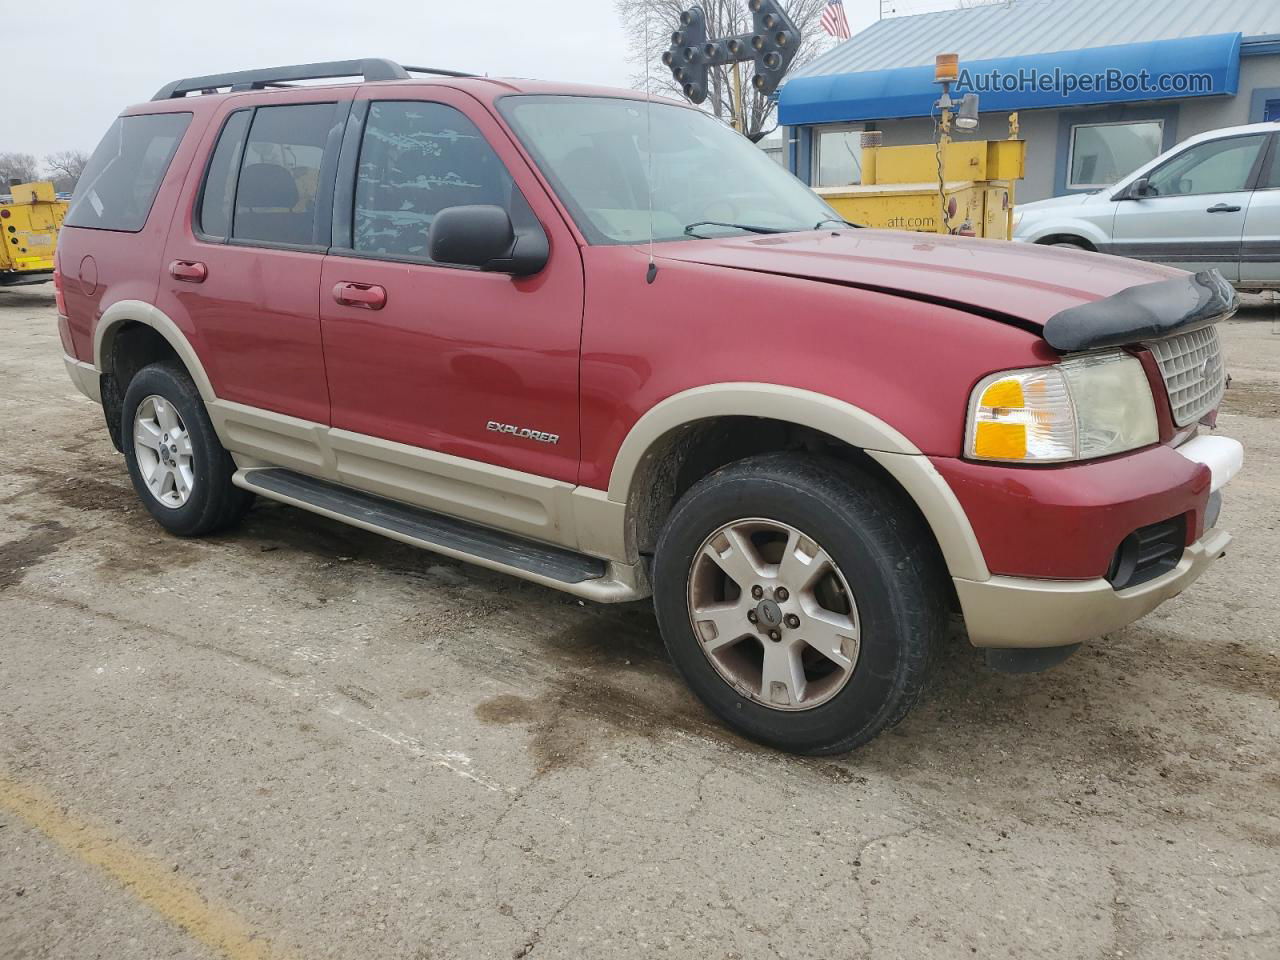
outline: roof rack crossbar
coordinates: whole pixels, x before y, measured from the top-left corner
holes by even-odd
[[[405,67],[388,59],[369,58],[364,59],[292,65],[211,75],[177,80],[163,87],[151,100],[158,101],[184,97],[188,94],[228,88],[234,93],[281,86],[292,82],[351,77],[362,77],[367,82],[374,82],[409,79],[411,73],[426,73],[455,77],[465,77],[471,75],[459,72],[416,67]]]

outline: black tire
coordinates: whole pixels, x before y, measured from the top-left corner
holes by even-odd
[[[769,454],[729,465],[702,479],[681,498],[668,519],[657,546],[653,574],[656,614],[672,661],[698,697],[732,728],[754,741],[797,754],[824,755],[851,751],[901,721],[919,698],[924,687],[933,650],[945,635],[949,595],[942,565],[929,531],[903,495],[869,472],[833,460],[788,454]],[[750,517],[785,523],[814,539],[835,562],[853,594],[862,632],[857,660],[845,685],[828,700],[808,710],[779,711],[743,694],[713,667],[690,620],[688,582],[696,555],[705,541],[722,527]]]
[[[253,503],[253,494],[234,486],[231,481],[236,467],[214,431],[203,400],[186,371],[174,363],[162,362],[146,366],[136,374],[125,391],[122,413],[122,443],[131,480],[139,497],[154,519],[169,532],[182,537],[198,537],[227,529],[240,521]],[[149,489],[142,475],[133,439],[134,422],[139,405],[152,396],[162,398],[175,408],[191,441],[191,465],[194,478],[189,498],[179,507],[166,507]]]

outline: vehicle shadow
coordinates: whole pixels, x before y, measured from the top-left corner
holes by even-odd
[[[1133,627],[1085,645],[1074,658],[1044,674],[1013,676],[993,672],[956,626],[939,652],[935,670],[921,702],[901,725],[851,755],[827,759],[790,757],[733,735],[692,696],[670,663],[648,601],[614,606],[585,605],[559,592],[428,553],[283,506],[262,503],[227,541],[249,551],[266,549],[304,553],[316,569],[313,581],[332,592],[394,575],[412,582],[429,580],[448,569],[460,603],[483,606],[488,614],[448,644],[448,653],[519,692],[489,697],[475,708],[481,722],[524,728],[539,774],[588,765],[629,738],[643,738],[667,752],[690,740],[726,750],[722,761],[731,765],[773,763],[832,782],[856,784],[872,776],[939,787],[964,780],[989,784],[1041,777],[1141,783],[1168,791],[1180,768],[1166,759],[1245,733],[1202,692],[1235,684],[1234,692],[1264,696],[1267,689],[1280,689],[1280,667],[1260,658],[1248,690],[1242,690],[1239,658],[1230,664],[1183,638],[1164,634],[1159,625]],[[514,639],[498,658],[485,636],[510,631]],[[340,557],[347,561],[339,571],[329,564]],[[1194,764],[1182,771],[1195,780]],[[294,566],[286,553],[279,563]]]
[[[1178,630],[1158,615],[1085,645],[1077,655],[1048,673],[1014,677],[993,672],[956,628],[939,652],[936,669],[920,703],[902,724],[851,755],[829,759],[792,758],[734,736],[692,696],[668,659],[649,603],[601,606],[409,546],[280,504],[260,500],[239,529],[202,541],[194,553],[178,540],[193,569],[237,555],[246,568],[282,578],[282,601],[318,609],[335,598],[377,596],[396,606],[385,624],[439,623],[447,655],[469,663],[511,691],[476,704],[478,720],[523,728],[540,774],[583,766],[639,737],[667,754],[692,741],[719,750],[719,762],[745,769],[786,769],[835,783],[858,784],[873,778],[942,789],[970,782],[978,792],[1003,784],[1007,802],[1029,802],[1059,781],[1122,783],[1168,794],[1199,790],[1210,770],[1252,792],[1266,788],[1257,778],[1274,774],[1274,748],[1260,743],[1237,699],[1274,704],[1280,685],[1280,663],[1242,636],[1228,652]],[[130,528],[112,538],[110,574],[119,587],[120,549],[153,553],[165,538],[134,500],[120,460],[96,441],[78,454],[103,488],[90,498],[53,495],[60,506],[93,511],[101,521]],[[64,487],[33,473],[30,485],[14,493],[11,506],[31,509]],[[396,626],[385,639],[408,645],[431,637]]]

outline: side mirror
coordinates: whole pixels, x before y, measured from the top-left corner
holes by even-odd
[[[536,224],[528,230],[516,230],[506,210],[498,206],[471,205],[447,208],[439,212],[433,220],[428,235],[428,248],[431,259],[438,263],[477,267],[483,271],[506,273],[516,276],[528,276],[540,272],[549,260],[549,249],[546,236]]]
[[[1141,199],[1151,195],[1152,192],[1148,178],[1143,177],[1131,184],[1127,192],[1126,199]]]

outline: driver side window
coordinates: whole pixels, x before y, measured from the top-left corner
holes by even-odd
[[[1177,156],[1151,174],[1148,180],[1152,196],[1186,196],[1242,192],[1247,190],[1257,159],[1267,140],[1267,135],[1262,134],[1207,142],[1190,148]]]
[[[361,148],[355,193],[353,246],[359,252],[427,260],[427,233],[436,215],[446,208],[465,205],[496,205],[510,211],[514,184],[504,165],[476,127],[458,110],[441,104],[418,101],[384,101],[371,103]]]

